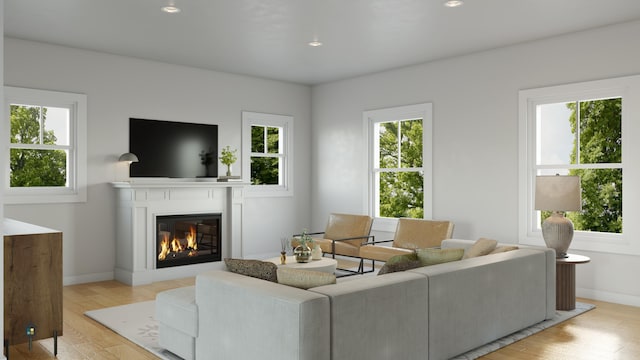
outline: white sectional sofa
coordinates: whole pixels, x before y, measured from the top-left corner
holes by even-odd
[[[517,250],[377,276],[364,276],[304,290],[225,271],[211,271],[197,276],[195,287],[171,290],[158,294],[157,317],[160,323],[160,345],[187,359],[229,359],[380,360],[393,358],[438,360],[450,358],[554,316],[555,312],[555,252],[545,248],[522,248]],[[475,242],[466,240],[444,240],[442,248],[469,247]],[[176,326],[176,316],[181,319]]]

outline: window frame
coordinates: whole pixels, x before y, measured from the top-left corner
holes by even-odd
[[[69,125],[69,145],[63,147],[68,148],[67,169],[67,179],[68,185],[64,187],[31,187],[11,188],[9,180],[10,174],[10,150],[12,146],[7,136],[4,161],[5,171],[4,199],[6,204],[66,203],[81,202],[86,202],[87,182],[87,96],[82,94],[6,86],[4,88],[5,121],[3,122],[4,134],[10,134],[10,104],[19,104],[50,107],[68,108],[70,120]]]
[[[422,103],[417,104],[363,111],[363,132],[366,136],[365,162],[367,166],[366,179],[367,186],[363,195],[365,200],[363,206],[375,220],[373,230],[377,231],[394,232],[397,222],[397,218],[388,218],[375,216],[376,184],[375,178],[377,165],[373,164],[376,158],[376,134],[374,130],[376,123],[416,119],[422,119],[423,134],[422,163],[421,171],[423,172],[423,205],[424,219],[432,219],[433,215],[433,177],[432,166],[433,146],[432,142],[433,126],[432,103]],[[417,168],[410,168],[413,172]]]
[[[293,120],[293,116],[242,111],[242,175],[243,181],[252,185],[247,186],[246,197],[270,197],[293,196]],[[279,176],[282,183],[277,185],[255,185],[251,184],[251,157],[259,153],[253,154],[251,151],[251,126],[278,127],[282,129],[281,140],[282,153],[276,156],[282,158],[280,165],[280,172]],[[273,157],[276,155],[269,155],[266,157]]]
[[[534,205],[534,192],[536,171],[540,168],[549,168],[556,165],[536,165],[536,106],[555,103],[582,101],[620,97],[623,104],[621,113],[622,145],[622,159],[620,164],[565,164],[560,168],[597,168],[606,167],[622,169],[622,178],[623,198],[622,202],[623,224],[623,233],[613,233],[581,231],[575,230],[570,249],[627,254],[640,254],[640,241],[636,240],[640,234],[640,227],[627,219],[632,219],[640,213],[640,204],[635,205],[630,201],[639,190],[640,171],[636,170],[640,162],[629,155],[640,152],[640,146],[629,140],[640,136],[640,126],[633,123],[632,118],[640,116],[640,106],[636,105],[640,100],[640,76],[625,77],[585,82],[523,90],[519,91],[519,236],[520,244],[545,246],[541,231],[537,226],[538,217]]]

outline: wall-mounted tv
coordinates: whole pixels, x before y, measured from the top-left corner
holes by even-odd
[[[140,161],[130,164],[130,177],[159,177],[180,178],[217,177],[218,141],[218,130],[217,125],[129,118],[129,151],[137,156]]]

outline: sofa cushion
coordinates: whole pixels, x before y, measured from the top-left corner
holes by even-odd
[[[480,238],[469,248],[468,248],[463,257],[463,259],[471,258],[479,256],[487,255],[488,254],[495,249],[497,245],[497,241],[492,239],[484,238]]]
[[[506,246],[498,246],[492,251],[488,254],[493,254],[511,251],[519,249],[518,246],[510,246],[504,245]]]
[[[449,248],[445,249],[429,248],[424,249],[419,249],[416,251],[418,259],[420,260],[422,266],[436,265],[437,264],[460,260],[463,257],[465,250],[461,248]]]
[[[224,260],[227,267],[228,271],[273,282],[277,282],[277,274],[276,274],[278,267],[274,263],[257,260],[236,259],[226,258]]]
[[[416,268],[423,266],[416,253],[412,252],[408,254],[391,256],[388,260],[379,271],[377,275],[382,275],[388,273],[403,271]]]
[[[336,275],[324,272],[298,269],[294,269],[281,267],[277,269],[277,279],[278,283],[303,289],[325,285],[334,284],[336,283]]]

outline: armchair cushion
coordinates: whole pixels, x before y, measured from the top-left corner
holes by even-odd
[[[417,219],[402,218],[398,220],[393,245],[395,247],[409,249],[419,249],[424,248],[439,247],[442,240],[451,238],[453,231],[453,223],[449,221],[440,221]]]
[[[362,243],[366,242],[369,235],[372,223],[372,217],[364,215],[338,214],[332,213],[329,217],[327,225],[324,234],[324,238],[332,240],[351,238],[357,238],[352,240],[345,240],[345,242],[359,248]]]
[[[360,257],[367,259],[382,261],[388,262],[394,257],[398,255],[405,255],[414,253],[414,250],[381,245],[365,245],[360,247]]]

